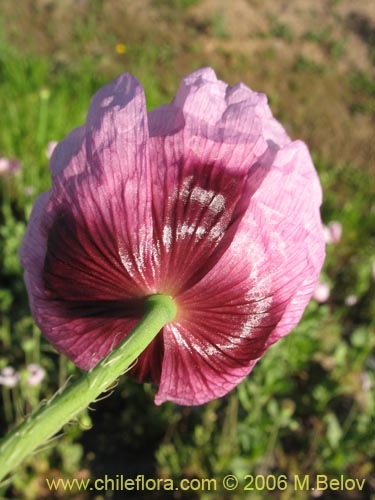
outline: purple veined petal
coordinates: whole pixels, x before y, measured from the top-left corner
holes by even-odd
[[[20,250],[21,262],[25,269],[24,277],[29,296],[30,308],[37,323],[53,345],[83,368],[90,368],[129,332],[136,322],[132,321],[129,327],[122,327],[120,336],[110,327],[118,325],[119,319],[129,311],[138,319],[142,316],[142,310],[136,301],[121,289],[121,285],[128,286],[122,273],[116,277],[114,265],[107,264],[106,259],[92,256],[94,265],[87,257],[82,246],[84,235],[79,241],[73,238],[72,226],[65,235],[66,226],[61,226],[59,234],[55,236],[46,208],[49,203],[50,192],[40,195],[34,206],[29,225]],[[49,244],[57,250],[47,252],[47,234],[49,230]],[[55,259],[53,271],[49,272],[49,261]],[[101,332],[102,337],[95,341],[97,331]],[[104,326],[98,321],[104,316]],[[70,256],[69,264],[64,261]],[[89,335],[84,335],[89,330]]]
[[[220,252],[229,243],[237,222],[243,214],[252,192],[256,190],[255,181],[250,187],[247,178],[251,169],[258,168],[259,172],[256,182],[261,182],[266,173],[264,166],[271,163],[278,147],[275,143],[264,137],[264,122],[268,125],[272,118],[264,95],[256,93],[242,85],[231,88],[219,80],[209,67],[193,73],[184,79],[176,96],[171,105],[163,106],[149,113],[150,153],[153,176],[154,246],[154,262],[155,278],[162,290],[177,291],[197,280],[207,258],[214,253],[218,256],[217,246],[221,246]],[[179,253],[185,254],[187,264],[182,271],[177,269]]]
[[[128,303],[124,300],[124,304],[117,304],[117,308],[111,303],[103,305],[81,304],[75,304],[62,309],[47,307],[42,318],[44,324],[48,324],[48,329],[46,335],[53,346],[61,353],[68,357],[74,364],[83,369],[88,370],[92,368],[123,340],[138,323],[142,316],[141,312],[135,307],[132,311]],[[81,311],[78,318],[74,314],[77,310]],[[133,317],[125,318],[126,314]]]
[[[255,111],[258,103],[262,98],[251,92],[249,98],[240,102],[227,102],[228,87],[213,77],[212,71],[201,70],[195,73],[182,84],[176,98],[171,105],[159,108],[149,114],[150,152],[153,181],[152,190],[154,223],[154,265],[155,281],[160,284],[159,289],[175,294],[199,279],[202,273],[207,272],[206,262],[213,254],[217,260],[220,254],[230,242],[236,226],[243,214],[256,187],[267,171],[260,166],[270,163],[277,152],[274,147],[270,148],[262,135],[262,124]],[[248,180],[249,172],[257,167],[261,172],[251,185]],[[179,263],[179,255],[185,255],[183,270]],[[207,113],[206,109],[212,109],[214,116]]]
[[[295,326],[312,294],[324,257],[324,239],[319,213],[321,189],[307,149],[300,141],[292,143],[281,125],[273,118],[264,95],[253,92],[242,84],[232,87],[218,80],[211,69],[205,68],[185,77],[172,104],[160,107],[147,115],[142,87],[131,75],[122,75],[93,96],[86,124],[73,132],[56,147],[50,162],[53,178],[52,190],[38,199],[20,252],[33,313],[41,329],[57,349],[83,368],[90,369],[127,335],[142,315],[144,297],[153,293],[167,293],[175,298],[178,308],[177,319],[165,328],[140,357],[132,372],[140,380],[150,380],[159,385],[156,403],[170,400],[182,404],[199,404],[227,393],[248,374],[267,348]]]
[[[262,135],[265,140],[279,147],[281,147],[291,142],[291,140],[284,128],[273,116],[268,104],[268,100],[266,95],[261,93],[255,92],[242,83],[240,83],[232,87],[228,87],[226,99],[229,105],[241,104],[245,102],[250,106],[254,107],[254,113],[260,121],[262,125]],[[239,125],[245,133],[248,126],[247,120],[243,120],[239,120]]]
[[[184,126],[184,117],[189,117],[201,123],[201,128],[205,123],[215,127],[218,134],[223,127],[223,115],[232,116],[236,118],[227,127],[229,133],[236,134],[236,142],[238,142],[238,136],[240,132],[248,139],[249,132],[255,131],[254,122],[257,118],[257,127],[261,127],[262,138],[279,147],[283,146],[291,141],[285,130],[279,122],[275,120],[268,105],[266,94],[255,92],[241,82],[232,87],[217,79],[214,71],[210,68],[203,68],[192,73],[183,79],[173,102],[169,105],[158,108],[149,114],[149,120],[150,136],[157,135],[168,135],[171,131],[175,131]]]
[[[178,178],[174,177],[175,173],[162,169],[162,162],[155,161],[154,164],[160,177],[158,184],[154,176],[153,195],[154,231],[154,242],[155,246],[153,268],[155,279],[159,290],[176,295],[199,279],[202,272],[207,272],[207,262],[212,256],[216,260],[225,247],[229,244],[238,221],[244,213],[248,200],[246,196],[248,191],[247,175],[228,173],[222,168],[221,163],[212,161],[208,152],[207,162],[201,163],[195,155],[187,155],[177,152],[177,159],[173,156],[176,152],[171,146],[169,160],[179,162]],[[184,266],[181,267],[181,255],[184,255]],[[164,158],[168,157],[166,145]]]
[[[258,186],[229,246],[215,265],[201,280],[181,293],[178,298],[181,305],[177,325],[169,327],[164,331],[165,349],[160,387],[156,400],[160,403],[169,398],[181,404],[199,404],[229,391],[249,373],[256,362],[270,345],[289,332],[298,323],[307,304],[310,299],[324,259],[324,245],[323,230],[318,210],[321,200],[321,190],[305,146],[298,142],[289,145],[279,151],[274,160],[273,168]],[[283,196],[278,196],[273,186],[283,186]],[[168,341],[174,346],[168,350]],[[170,376],[174,369],[177,376]],[[184,362],[180,359],[182,349]],[[170,334],[166,340],[166,330]],[[174,393],[168,395],[168,389]],[[184,400],[180,394],[186,394]],[[259,172],[254,171],[255,178]]]
[[[56,154],[51,157],[51,170],[65,173],[56,177],[53,187],[53,193],[57,203],[63,204],[64,191],[67,198],[78,195],[79,188],[85,189],[85,198],[96,198],[99,205],[111,203],[107,210],[101,210],[102,215],[107,217],[106,224],[111,224],[119,219],[124,219],[121,232],[126,224],[126,239],[129,239],[129,233],[133,233],[135,241],[132,243],[141,249],[147,246],[147,240],[152,235],[152,224],[150,208],[150,187],[147,116],[143,89],[137,80],[129,74],[123,74],[97,92],[92,99],[85,126],[75,130],[56,147]],[[136,249],[132,246],[127,249],[135,253]],[[71,175],[70,182],[66,182],[67,175]]]
[[[58,258],[69,257],[65,250],[75,243],[67,234],[64,245],[59,254],[58,240],[54,241],[53,231],[50,230],[49,242],[56,245],[58,255],[52,272],[52,279],[48,274],[48,264],[53,255],[48,254],[46,259],[47,245],[46,227],[50,225],[46,212],[50,194],[47,192],[40,196],[34,206],[29,225],[20,250],[21,262],[25,269],[25,280],[29,296],[30,308],[37,323],[53,345],[61,352],[82,368],[87,369],[91,368],[125,337],[141,318],[143,311],[142,305],[135,298],[129,298],[120,287],[122,282],[117,282],[117,286],[112,282],[117,278],[113,268],[107,269],[108,275],[100,267],[103,262],[96,262],[97,276],[89,275],[89,262],[82,262],[82,269],[79,269],[79,254],[74,255],[73,262],[78,268],[74,270]],[[104,282],[99,278],[104,274]],[[56,288],[55,296],[52,287]],[[64,238],[64,231],[60,235]]]
[[[168,399],[180,404],[191,405],[202,404],[216,397],[222,396],[231,390],[248,375],[265,349],[265,342],[282,315],[283,307],[279,310],[274,306],[270,314],[270,297],[263,293],[267,288],[267,283],[258,283],[258,287],[249,292],[243,274],[244,268],[233,260],[226,263],[224,275],[223,269],[216,273],[217,268],[221,266],[221,261],[198,283],[179,297],[179,314],[174,323],[164,328],[164,350],[163,367],[159,390],[155,400],[158,405]]]
[[[271,248],[280,248],[282,254],[287,257],[284,267],[284,276],[277,272],[273,278],[275,286],[274,296],[286,292],[287,304],[283,317],[268,339],[268,346],[291,331],[301,319],[302,314],[312,295],[325,258],[325,246],[323,226],[321,222],[319,209],[322,201],[322,192],[319,180],[305,144],[298,140],[281,148],[275,158],[273,167],[254,196],[254,202],[261,207],[268,223],[267,229],[272,239],[276,234],[276,242],[271,243]],[[283,185],[279,194],[275,192],[275,186]],[[295,291],[288,295],[290,284]],[[276,295],[277,285],[281,291]],[[249,210],[254,210],[251,202]]]
[[[217,79],[215,72],[210,68],[202,68],[192,73],[183,79],[172,104],[176,107],[183,109],[185,113],[191,114],[195,117],[208,123],[215,123],[219,121],[227,106],[225,99],[225,93],[227,89],[227,85],[223,82]]]
[[[48,220],[48,216],[46,209],[50,196],[50,190],[39,196],[35,201],[28,225],[19,252],[20,261],[24,269],[24,279],[28,293],[30,309],[37,323],[39,323],[40,305],[39,299],[43,296],[44,292],[43,269],[47,245],[47,231],[41,222]]]
[[[160,383],[164,353],[164,328],[139,357],[135,365],[130,372],[133,375],[140,381],[150,382],[156,384]]]
[[[191,406],[203,404],[210,400],[223,396],[236,386],[239,381],[246,377],[256,363],[256,359],[249,361],[246,355],[246,361],[236,356],[239,350],[237,345],[232,346],[237,348],[232,351],[230,342],[226,337],[225,344],[221,344],[217,336],[211,333],[212,337],[216,337],[213,344],[208,345],[207,340],[208,329],[203,326],[199,333],[205,340],[201,342],[196,338],[193,343],[189,328],[198,327],[195,323],[191,325],[187,324],[178,324],[167,325],[164,329],[164,356],[162,366],[162,375],[158,391],[155,398],[155,403],[159,405],[166,401],[171,401],[178,404]]]
[[[86,161],[84,145],[85,145],[85,125],[72,130],[61,142],[57,143],[53,149],[51,148],[50,160],[49,164],[50,170],[53,176],[62,175],[66,177],[73,175],[77,175],[85,170],[86,166]]]
[[[56,147],[50,163],[54,184],[49,193],[42,195],[36,204],[20,252],[33,314],[39,326],[53,345],[83,368],[90,368],[128,333],[142,314],[138,298],[154,292],[148,273],[148,262],[152,244],[152,229],[149,164],[147,141],[148,136],[146,111],[143,90],[135,78],[129,75],[123,75],[102,89],[93,97],[86,125],[76,129]]]

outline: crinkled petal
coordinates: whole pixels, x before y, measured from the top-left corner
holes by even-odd
[[[93,97],[85,126],[75,130],[58,147],[51,159],[51,169],[54,175],[51,193],[44,195],[36,205],[22,246],[21,253],[33,311],[40,327],[50,341],[83,368],[89,368],[109,351],[134,325],[133,316],[141,317],[143,311],[139,308],[132,312],[131,306],[135,300],[149,293],[148,253],[152,245],[152,216],[151,209],[147,117],[143,89],[133,76],[122,75],[104,88]]]
[[[229,391],[249,373],[257,360],[271,344],[289,332],[298,322],[313,292],[324,258],[324,236],[319,214],[321,198],[321,189],[307,150],[303,143],[295,142],[282,148],[274,159],[274,163],[260,183],[256,183],[256,177],[262,174],[255,169],[249,181],[254,181],[258,186],[229,246],[216,263],[198,282],[180,294],[178,324],[169,328],[169,336],[165,343],[162,375],[156,401],[160,403],[170,399],[181,404],[200,404]],[[279,195],[275,190],[275,185],[280,187]]]
[[[39,323],[39,306],[38,297],[42,296],[44,292],[43,269],[47,243],[47,233],[45,228],[42,224],[42,221],[47,219],[46,209],[50,196],[50,190],[39,196],[34,203],[33,209],[30,218],[22,244],[19,250],[20,261],[24,269],[24,279],[28,293],[30,309],[37,323]]]
[[[82,173],[86,169],[85,142],[86,129],[84,125],[73,130],[59,143],[58,143],[54,149],[50,159],[50,169],[53,177],[58,175],[66,177]]]
[[[263,137],[262,123],[256,112],[257,106],[262,104],[264,98],[250,91],[241,100],[224,83],[217,80],[212,71],[200,70],[184,80],[172,104],[153,111],[149,114],[150,146],[151,167],[153,180],[152,189],[154,224],[153,272],[160,291],[177,294],[199,280],[219,258],[221,254],[230,243],[237,226],[247,207],[252,193],[256,190],[255,184],[250,185],[248,178],[252,169],[271,161],[275,153],[274,144],[270,147]],[[181,268],[181,255],[185,257]]]
[[[164,354],[162,368],[162,375],[158,391],[155,400],[155,404],[161,404],[166,401],[170,401],[183,405],[198,405],[224,395],[249,373],[257,360],[249,361],[247,357],[243,358],[236,357],[238,353],[227,348],[228,342],[225,338],[226,334],[231,332],[230,325],[216,325],[218,329],[215,333],[211,331],[203,323],[191,322],[179,323],[168,325],[164,328]],[[225,347],[221,345],[220,339],[225,339]],[[194,337],[190,334],[194,328]],[[211,337],[212,343],[207,340]]]
[[[201,132],[207,124],[215,126],[216,130],[211,130],[211,138],[214,134],[218,138],[223,132],[223,124],[227,134],[221,139],[228,138],[233,132],[236,136],[236,143],[241,132],[248,141],[250,135],[261,129],[261,134],[263,139],[280,147],[290,142],[290,139],[282,125],[274,118],[268,105],[267,96],[261,93],[255,92],[241,82],[232,87],[217,79],[215,72],[210,68],[202,68],[192,73],[183,79],[176,95],[171,105],[160,107],[150,113],[150,137],[156,132],[160,135],[166,135],[185,125],[183,117],[194,119],[199,122]],[[165,116],[168,109],[169,119]],[[159,120],[159,112],[163,114]],[[229,117],[235,117],[231,121]]]
[[[292,329],[299,320],[312,293],[324,259],[324,238],[319,213],[321,190],[311,159],[303,142],[291,142],[283,127],[273,118],[265,96],[254,92],[242,84],[231,87],[218,80],[212,69],[204,68],[189,75],[183,80],[173,102],[146,114],[143,90],[137,80],[129,75],[122,75],[101,90],[93,97],[85,125],[75,130],[57,146],[50,163],[53,179],[52,190],[37,201],[21,251],[31,306],[38,324],[52,343],[82,368],[91,368],[127,335],[142,315],[144,297],[153,293],[165,293],[174,296],[178,307],[177,319],[165,327],[140,357],[132,372],[140,380],[151,380],[159,385],[156,404],[168,400],[181,404],[196,405],[226,394],[248,374],[269,346]]]

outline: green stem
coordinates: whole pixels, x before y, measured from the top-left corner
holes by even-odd
[[[8,424],[12,421],[13,418],[12,405],[10,394],[10,390],[8,387],[2,386],[2,396],[4,408],[5,419]]]
[[[172,299],[164,295],[152,295],[145,300],[145,314],[138,324],[126,338],[105,358],[90,371],[82,375],[76,382],[59,393],[43,406],[33,413],[22,423],[0,441],[0,481],[8,472],[13,470],[21,461],[40,445],[60,430],[62,426],[68,422],[91,403],[119,377],[125,372],[152,341],[165,324],[173,320],[176,313],[176,308]]]

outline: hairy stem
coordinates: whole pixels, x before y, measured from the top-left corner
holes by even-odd
[[[105,358],[90,371],[85,373],[73,384],[60,392],[43,406],[33,413],[23,422],[0,441],[0,480],[17,466],[26,457],[63,427],[68,422],[91,403],[119,377],[126,371],[151,342],[166,323],[170,322],[176,314],[176,308],[172,299],[164,295],[152,295],[145,300],[145,314],[138,324],[126,338]]]

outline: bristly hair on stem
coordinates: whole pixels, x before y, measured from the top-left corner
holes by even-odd
[[[166,324],[173,320],[176,314],[176,305],[171,297],[157,294],[145,299],[145,313],[141,320],[128,336],[105,358],[71,385],[58,392],[53,398],[34,412],[22,423],[0,441],[0,480],[17,467],[21,461],[51,439],[61,428],[91,403],[98,400],[100,394],[112,388],[118,377],[125,373]]]

